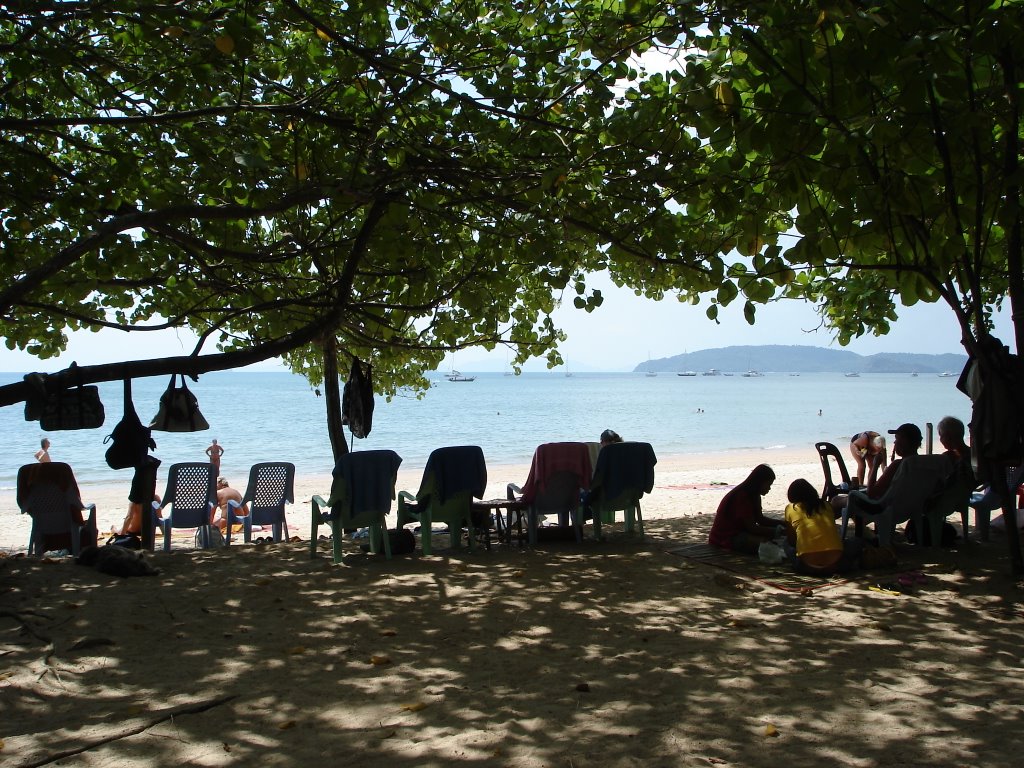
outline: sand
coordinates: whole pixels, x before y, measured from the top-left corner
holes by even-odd
[[[1024,687],[1022,583],[1009,575],[1005,540],[964,543],[949,551],[900,545],[897,568],[859,575],[807,593],[771,586],[753,563],[740,574],[670,553],[683,543],[704,541],[718,499],[758,461],[769,461],[780,475],[765,508],[781,511],[787,484],[800,475],[819,485],[822,472],[812,451],[660,458],[654,492],[644,502],[645,535],[640,538],[612,525],[606,542],[550,543],[532,550],[500,546],[471,553],[439,546],[433,557],[376,558],[347,543],[344,564],[332,566],[325,543],[317,560],[308,557],[308,497],[329,491],[328,478],[300,478],[288,520],[301,541],[200,551],[176,540],[174,551],[150,556],[162,572],[158,577],[121,579],[60,559],[19,557],[29,530],[4,496],[0,508],[0,765],[163,766],[315,765],[656,766],[724,765],[1015,766]],[[506,482],[524,482],[526,466],[489,468],[488,496],[503,497]],[[115,489],[95,496],[103,526],[121,522],[124,496]],[[925,577],[904,595],[873,591],[870,586],[919,571]],[[399,487],[415,491],[419,473],[402,472]]]

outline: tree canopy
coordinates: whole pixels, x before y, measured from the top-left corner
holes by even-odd
[[[89,370],[88,380],[228,368],[279,355],[317,383],[327,348],[372,362],[385,389],[416,383],[453,347],[510,343],[519,362],[536,353],[558,360],[551,310],[566,293],[584,310],[599,306],[602,297],[586,289],[586,273],[607,268],[617,282],[649,296],[711,301],[708,313],[739,299],[752,323],[757,304],[785,297],[813,301],[843,343],[860,333],[885,333],[901,302],[944,300],[959,316],[968,348],[987,330],[987,313],[1007,296],[1017,307],[1022,297],[1019,224],[1019,65],[1013,36],[1021,21],[1021,3],[907,0],[878,7],[860,2],[611,2],[482,3],[180,2],[8,2],[0,12],[0,58],[2,62],[0,252],[7,278],[0,293],[0,330],[7,344],[48,358],[63,350],[65,329],[113,327],[137,332],[188,325],[202,340],[194,356]]]

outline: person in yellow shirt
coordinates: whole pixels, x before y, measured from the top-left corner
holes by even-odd
[[[785,510],[786,532],[787,540],[785,549],[797,573],[826,576],[836,573],[843,573],[859,567],[863,542],[859,539],[841,540],[836,525],[832,506],[821,498],[816,490],[806,479],[801,478],[792,482],[787,491],[788,504]]]

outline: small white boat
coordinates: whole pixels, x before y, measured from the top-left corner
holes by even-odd
[[[685,377],[696,377],[697,373],[693,371],[687,371],[685,372],[678,372],[676,376]]]
[[[450,382],[470,382],[475,381],[475,376],[467,376],[458,371],[453,369],[447,376],[447,380]]]
[[[765,375],[758,371],[752,369],[745,373],[741,375],[744,377],[762,377]]]
[[[847,377],[859,377],[860,375],[859,373],[855,372],[850,372],[845,374],[843,374]]]
[[[720,370],[712,368],[701,374],[704,376],[716,376],[721,375]]]
[[[941,377],[954,377],[955,375],[954,373],[950,372],[944,372],[938,375]]]

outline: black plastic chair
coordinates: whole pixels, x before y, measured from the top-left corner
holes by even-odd
[[[836,496],[862,487],[853,483],[839,449],[836,445],[828,442],[817,442],[815,447],[820,459],[825,481],[821,495],[824,500],[830,501]],[[833,480],[832,465],[833,460],[836,466],[841,482],[837,483]]]

